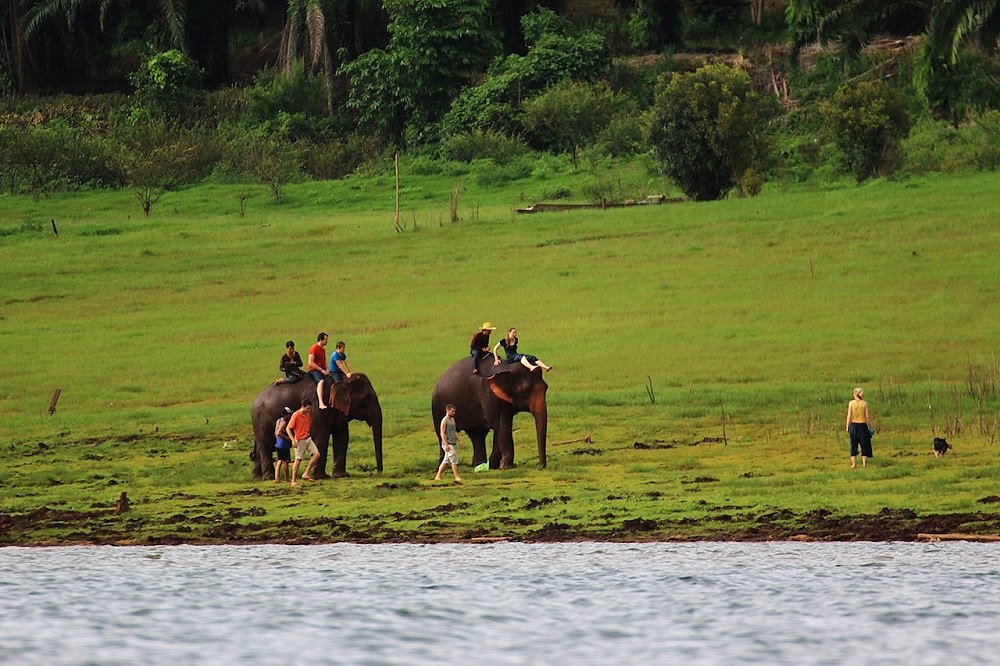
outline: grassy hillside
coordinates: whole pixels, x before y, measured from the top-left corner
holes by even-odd
[[[237,188],[210,184],[165,196],[145,222],[129,192],[0,199],[0,484],[2,542],[407,539],[483,536],[554,538],[764,537],[804,532],[830,538],[905,537],[934,527],[996,533],[997,456],[1000,229],[994,210],[1000,186],[992,173],[765,194],[755,199],[529,215],[512,212],[557,187],[580,188],[581,177],[570,173],[489,189],[473,179],[436,175],[404,178],[402,233],[394,231],[391,176],[291,185],[284,203],[257,196],[240,218]],[[321,329],[346,342],[353,368],[370,376],[385,409],[385,473],[377,477],[367,427],[355,423],[346,480],[324,481],[299,490],[249,480],[250,402],[277,373],[284,340],[293,338],[303,352]],[[515,420],[518,469],[482,475],[465,468],[465,487],[429,483],[438,456],[428,406],[437,374],[466,352],[469,338],[483,320],[519,328],[522,349],[551,363],[549,468],[539,471],[529,414]],[[872,468],[849,471],[843,417],[854,385],[864,386],[878,424]],[[932,429],[956,446],[944,459],[930,456]],[[463,180],[458,224],[449,222],[448,195]],[[113,516],[114,500],[123,489],[133,501],[130,513]],[[63,390],[56,415],[45,415],[54,388]],[[472,452],[463,439],[459,455],[467,464]]]

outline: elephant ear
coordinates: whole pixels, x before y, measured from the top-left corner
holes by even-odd
[[[494,395],[499,399],[510,404],[514,404],[514,400],[508,388],[509,381],[503,381],[510,378],[503,375],[511,375],[510,371],[506,370],[502,370],[487,378],[486,379],[489,388]]]
[[[351,403],[351,392],[345,381],[335,383],[331,391],[332,399],[331,407],[349,416]]]

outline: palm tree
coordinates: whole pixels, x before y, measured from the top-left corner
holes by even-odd
[[[950,63],[954,64],[963,44],[972,37],[976,39],[985,47],[991,44],[994,51],[997,47],[997,39],[1000,32],[1000,0],[938,0],[934,3],[928,35],[928,45],[933,54],[942,56]]]
[[[287,17],[279,49],[277,68],[281,74],[290,75],[295,61],[307,56],[308,63],[311,70],[323,74],[327,93],[326,107],[328,112],[333,113],[333,91],[336,69],[327,36],[326,24],[327,20],[328,3],[323,0],[289,0]]]

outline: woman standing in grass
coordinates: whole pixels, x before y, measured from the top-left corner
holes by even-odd
[[[855,468],[859,445],[862,457],[862,465],[866,467],[868,458],[873,457],[871,442],[871,437],[873,433],[871,429],[871,420],[868,403],[863,398],[863,388],[858,387],[853,390],[853,398],[848,405],[846,429],[850,438],[850,451],[851,469]]]

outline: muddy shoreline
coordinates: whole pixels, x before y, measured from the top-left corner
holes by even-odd
[[[271,544],[304,545],[334,543],[382,544],[399,543],[488,543],[502,541],[530,543],[597,542],[683,542],[706,541],[754,542],[775,541],[823,541],[828,542],[957,540],[1000,541],[1000,512],[975,512],[919,515],[911,509],[883,509],[875,514],[837,515],[826,509],[817,509],[799,515],[785,509],[757,515],[716,515],[710,519],[671,521],[634,518],[614,524],[579,527],[558,522],[524,525],[515,530],[500,526],[471,528],[435,520],[416,529],[398,529],[391,519],[357,520],[315,518],[278,521],[252,520],[265,517],[266,512],[228,513],[209,517],[178,514],[161,519],[142,518],[103,511],[60,511],[45,507],[23,514],[0,514],[0,546],[137,545],[248,545]]]

